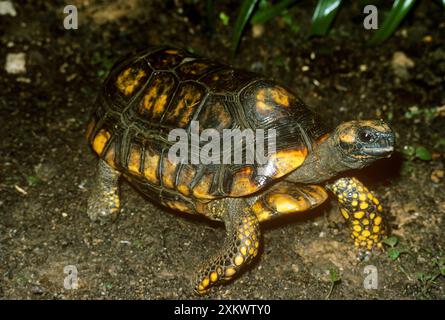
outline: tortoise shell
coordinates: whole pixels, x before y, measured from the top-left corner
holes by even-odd
[[[300,167],[315,143],[324,138],[327,132],[315,115],[288,89],[257,74],[229,67],[176,48],[168,47],[157,47],[148,49],[131,58],[118,63],[113,68],[105,82],[87,130],[87,139],[96,153],[110,165],[121,172],[138,188],[154,200],[174,209],[187,212],[201,212],[203,204],[217,198],[246,196],[257,192],[277,179]],[[166,155],[174,142],[168,141],[168,134],[172,129],[183,128],[190,134],[190,121],[199,121],[199,132],[210,127],[222,133],[224,129],[265,129],[276,129],[276,153],[268,155],[266,164],[206,164],[172,163]],[[242,143],[242,152],[247,147]],[[265,144],[269,141],[266,135]]]

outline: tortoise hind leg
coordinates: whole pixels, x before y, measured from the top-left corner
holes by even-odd
[[[200,266],[195,279],[194,287],[196,292],[203,295],[209,288],[226,282],[231,279],[249,264],[258,253],[260,237],[260,233],[259,222],[257,218],[247,205],[244,199],[228,198],[212,201],[208,206],[209,211],[213,214],[219,215],[225,223],[226,227],[226,238],[224,244],[217,254],[213,256]]]
[[[89,197],[88,202],[87,213],[92,221],[100,220],[103,222],[114,219],[116,217],[120,207],[120,203],[118,185],[118,181],[121,174],[110,166],[103,160],[99,159],[96,170],[96,175],[91,194]]]
[[[316,207],[323,203],[328,197],[326,190],[322,187],[317,185],[300,185],[286,181],[282,181],[274,186],[269,190],[255,197],[247,199],[251,203],[253,212],[256,214],[260,222],[273,219],[279,216],[307,211]]]

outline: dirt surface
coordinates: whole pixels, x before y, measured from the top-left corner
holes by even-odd
[[[123,55],[150,45],[169,43],[224,62],[265,74],[289,86],[331,125],[353,119],[382,118],[388,120],[397,132],[397,154],[355,174],[380,196],[400,243],[365,262],[358,261],[334,199],[315,211],[263,225],[263,251],[251,268],[231,284],[212,291],[205,298],[323,299],[332,287],[328,270],[335,268],[342,281],[336,283],[330,297],[336,299],[445,299],[445,278],[441,276],[437,260],[444,257],[445,180],[443,176],[445,159],[445,13],[429,1],[421,1],[391,39],[382,45],[370,48],[364,42],[371,34],[362,28],[361,8],[357,5],[345,5],[328,37],[306,39],[313,8],[313,1],[301,1],[287,13],[300,31],[291,28],[281,16],[262,26],[248,27],[235,60],[230,61],[230,33],[236,14],[238,1],[217,1],[217,14],[223,10],[230,18],[230,26],[217,19],[215,32],[211,38],[206,31],[205,6],[197,1],[68,1],[13,1],[18,15],[0,17],[0,297],[8,299],[179,299],[197,298],[190,289],[190,280],[197,264],[218,248],[224,239],[224,226],[201,219],[188,219],[151,204],[126,183],[122,189],[122,212],[116,223],[104,226],[89,222],[86,213],[86,204],[96,159],[83,138],[89,112],[103,80],[112,64]],[[26,55],[26,72],[9,75],[4,69],[7,54],[22,52]],[[79,11],[79,30],[63,29],[63,6],[74,3]],[[64,266],[76,265],[79,279],[78,290],[64,289]],[[376,290],[364,290],[364,268],[371,264],[377,267],[379,284]],[[412,149],[421,146],[429,150],[433,158],[412,155]],[[402,254],[393,261],[395,251]]]

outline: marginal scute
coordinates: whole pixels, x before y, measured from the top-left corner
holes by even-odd
[[[253,193],[259,189],[259,185],[255,183],[253,179],[254,169],[251,167],[244,167],[233,175],[233,180],[230,195],[236,197],[247,195]]]
[[[210,189],[212,184],[214,173],[209,173],[211,174],[206,174],[202,176],[198,183],[194,186],[193,190],[193,194],[196,198],[203,199],[214,199],[215,197],[214,195],[210,194]]]
[[[111,137],[111,133],[108,131],[104,129],[101,129],[96,135],[92,143],[93,149],[99,156],[101,155],[108,141]]]
[[[158,184],[159,181],[158,176],[158,169],[160,160],[160,156],[157,150],[154,150],[150,148],[147,148],[145,152],[144,165],[144,175],[147,180],[151,183],[154,184]]]
[[[288,194],[272,193],[267,196],[266,200],[273,209],[279,213],[287,213],[307,210],[310,208],[310,204],[305,198],[301,197],[295,198]]]
[[[178,174],[178,182],[177,187],[179,192],[186,196],[189,196],[190,192],[190,186],[196,174],[196,170],[192,165],[188,164],[183,164],[185,165],[182,165],[180,170]]]
[[[174,163],[169,160],[168,154],[168,150],[164,151],[164,155],[162,163],[162,180],[164,185],[168,188],[172,189],[175,187],[175,183],[176,171],[178,164]]]
[[[128,162],[127,166],[129,171],[134,174],[138,174],[137,175],[141,174],[141,146],[137,144],[132,144],[130,147]]]
[[[307,156],[308,152],[306,148],[300,148],[302,149],[286,150],[282,150],[277,152],[271,156],[270,162],[274,164],[275,172],[274,177],[277,178],[281,177],[287,174],[296,169],[302,165]]]
[[[178,210],[177,211],[190,213],[194,211],[185,203],[180,201],[168,201],[164,203],[166,206],[174,210]]]

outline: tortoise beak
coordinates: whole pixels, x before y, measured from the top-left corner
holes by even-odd
[[[386,158],[390,157],[394,150],[395,140],[395,136],[392,130],[388,132],[380,132],[377,139],[370,145],[365,146],[362,152],[371,157]]]

